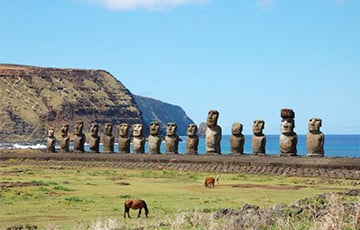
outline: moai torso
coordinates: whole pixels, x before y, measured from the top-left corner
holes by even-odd
[[[265,155],[266,136],[263,133],[263,131],[265,124],[266,123],[262,120],[255,120],[253,124],[252,146],[252,154],[255,155]]]
[[[91,134],[89,138],[89,146],[90,152],[92,152],[99,153],[100,137],[98,134],[98,130],[99,130],[98,124],[94,123],[92,123],[90,128],[90,132]]]
[[[118,143],[118,152],[121,153],[125,154],[130,153],[130,138],[128,135],[129,126],[127,123],[124,123],[120,124],[119,132]]]
[[[198,154],[198,150],[199,138],[197,134],[197,126],[194,124],[189,124],[187,129],[186,146],[186,153],[189,154]]]
[[[178,148],[179,138],[177,134],[176,133],[177,129],[177,125],[175,123],[171,122],[169,123],[168,123],[166,128],[165,145],[165,153],[168,154],[178,154]]]
[[[70,125],[66,124],[61,126],[61,132],[60,147],[60,151],[63,152],[69,152],[69,148],[70,138],[68,134],[69,126]]]
[[[142,124],[135,124],[131,127],[133,127],[133,136],[132,140],[133,144],[133,153],[137,154],[141,154],[145,153],[145,139],[143,135],[143,130],[142,132],[143,127]]]
[[[115,138],[113,134],[112,135],[113,125],[110,123],[105,123],[104,127],[103,144],[103,153],[114,153],[114,142]]]
[[[55,129],[53,128],[49,128],[47,134],[47,152],[51,153],[55,153],[56,137],[55,139],[54,132],[55,134]]]
[[[83,133],[83,125],[84,125],[82,121],[77,121],[75,126],[74,145],[74,152],[81,152],[81,153],[85,152],[85,148],[84,147],[86,138],[84,134]]]
[[[296,156],[297,154],[297,134],[293,131],[295,126],[294,115],[294,114],[293,110],[289,109],[282,109],[281,112],[282,121],[281,124],[280,145],[280,156]]]
[[[158,122],[151,122],[150,125],[150,134],[148,138],[148,142],[149,154],[161,154],[160,149],[161,144],[162,140],[160,136],[159,137],[160,123]]]
[[[221,148],[220,144],[222,136],[222,132],[221,127],[217,125],[217,122],[219,114],[217,110],[210,110],[208,114],[207,120],[206,137],[206,153],[209,154],[221,154]]]
[[[234,123],[232,126],[232,134],[230,137],[230,141],[231,153],[234,154],[243,154],[244,152],[244,146],[245,138],[243,134],[242,135],[243,125],[240,123]]]
[[[321,124],[322,122],[320,118],[311,118],[309,121],[308,128],[309,131],[306,136],[307,156],[319,156],[321,157],[324,156],[324,135],[320,130]]]

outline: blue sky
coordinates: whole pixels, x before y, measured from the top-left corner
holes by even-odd
[[[132,93],[150,97],[181,106],[197,124],[206,120],[208,110],[215,109],[220,113],[219,122],[225,134],[230,134],[232,122],[241,122],[244,126],[244,134],[252,134],[252,120],[259,119],[265,120],[264,134],[280,134],[280,108],[291,108],[295,110],[296,133],[306,135],[309,118],[319,117],[323,120],[322,131],[326,134],[360,134],[360,0],[155,0],[10,0],[0,0],[0,63],[22,64],[49,67],[97,69],[107,70],[123,83]]]

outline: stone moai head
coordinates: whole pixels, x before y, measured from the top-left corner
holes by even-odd
[[[166,134],[167,136],[171,136],[176,135],[177,128],[177,124],[173,122],[169,122],[168,124],[167,122],[166,130]]]
[[[263,134],[263,130],[265,126],[265,122],[262,120],[254,120],[253,125],[253,134],[256,135],[261,135]]]
[[[291,109],[282,109],[281,112],[282,121],[281,122],[281,133],[284,134],[291,134],[294,132],[295,124],[294,118],[295,116],[294,111]]]
[[[47,135],[49,138],[53,138],[55,133],[55,129],[51,127],[51,128],[48,129]]]
[[[143,134],[143,128],[142,124],[135,124],[132,126],[133,130],[133,136],[136,137],[141,137]]]
[[[129,125],[126,123],[121,123],[119,127],[119,136],[123,137],[127,137],[128,135],[129,129]]]
[[[64,137],[68,136],[69,125],[67,124],[63,124],[61,127],[61,133],[62,137]]]
[[[112,135],[113,126],[112,123],[105,123],[104,126],[104,134],[110,136]]]
[[[319,118],[311,118],[310,120],[309,118],[308,129],[310,133],[320,133],[320,128],[322,124],[322,120]]]
[[[189,124],[187,128],[187,135],[190,136],[195,136],[197,132],[197,128],[196,124]]]
[[[208,113],[207,122],[207,126],[212,127],[212,126],[216,126],[217,124],[218,119],[219,115],[219,112],[216,110],[210,110]]]
[[[232,126],[232,134],[235,136],[240,135],[242,134],[243,126],[241,123],[233,123]]]
[[[77,121],[75,125],[75,134],[77,135],[81,135],[83,132],[83,125],[84,125],[83,121]]]
[[[159,134],[160,126],[160,122],[151,122],[150,124],[150,128],[149,132],[150,130],[150,135],[154,136],[158,136]]]
[[[98,124],[94,123],[92,123],[90,129],[91,136],[97,136],[98,134],[99,127]]]

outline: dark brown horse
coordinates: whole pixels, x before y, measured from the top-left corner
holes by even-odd
[[[204,182],[205,187],[212,188],[214,188],[215,184],[215,178],[211,177],[209,177],[205,179],[205,184]]]
[[[205,184],[204,182],[205,187],[212,188],[214,188],[215,184],[216,181],[219,185],[220,175],[216,175],[216,177],[215,178],[211,177],[209,177],[205,179]]]
[[[147,205],[145,201],[143,200],[126,200],[124,204],[125,211],[124,212],[124,218],[126,218],[126,212],[129,218],[131,218],[129,212],[130,208],[133,209],[139,209],[138,217],[140,217],[141,212],[142,208],[144,208],[146,217],[148,217],[148,213],[149,213]]]

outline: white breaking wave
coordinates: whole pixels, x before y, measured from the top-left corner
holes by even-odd
[[[46,149],[46,145],[42,144],[18,144],[16,143],[12,145],[13,146],[8,148],[15,149]]]

